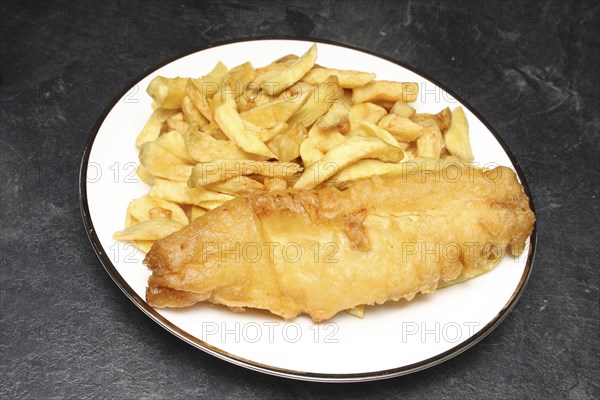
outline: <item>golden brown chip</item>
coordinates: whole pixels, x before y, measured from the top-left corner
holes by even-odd
[[[417,98],[419,88],[417,83],[413,82],[398,82],[383,80],[379,81],[373,81],[364,86],[353,89],[353,94],[352,99],[354,103],[370,102],[377,101],[393,101],[414,102]]]

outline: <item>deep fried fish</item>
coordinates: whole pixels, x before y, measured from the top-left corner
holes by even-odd
[[[155,243],[144,262],[152,271],[146,294],[147,301],[155,307],[184,307],[203,300],[233,308],[244,307],[265,309],[288,320],[305,312],[315,321],[326,320],[343,310],[364,304],[380,304],[390,300],[411,299],[418,293],[432,293],[439,287],[474,277],[496,265],[507,251],[514,255],[520,254],[533,228],[535,218],[522,187],[510,169],[500,167],[486,172],[468,167],[450,177],[438,172],[419,172],[391,177],[375,177],[355,183],[343,191],[332,187],[317,191],[291,190],[239,197],[204,215],[185,228]]]

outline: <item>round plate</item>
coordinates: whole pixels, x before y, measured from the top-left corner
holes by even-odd
[[[126,208],[130,200],[146,194],[149,188],[134,173],[139,159],[134,141],[151,113],[151,98],[144,92],[151,79],[158,75],[197,77],[207,73],[219,60],[231,67],[250,60],[257,67],[290,53],[303,54],[314,41],[284,38],[263,38],[211,45],[166,63],[146,74],[129,87],[109,106],[92,133],[83,155],[80,177],[80,190],[83,219],[91,243],[105,269],[130,300],[163,328],[199,349],[238,365],[270,374],[303,380],[345,382],[382,379],[410,373],[438,364],[468,349],[492,331],[511,310],[521,293],[531,271],[535,245],[535,230],[522,255],[516,259],[508,257],[492,271],[475,279],[441,290],[434,294],[421,296],[410,302],[394,302],[367,308],[363,320],[342,312],[325,323],[314,324],[304,315],[289,323],[263,312],[234,313],[225,307],[203,304],[183,309],[153,309],[143,299],[150,271],[141,263],[144,256],[132,246],[116,242],[111,238],[114,232],[123,228]],[[464,106],[467,115],[475,159],[481,166],[498,164],[514,168],[529,195],[523,174],[509,151],[491,127],[470,107],[433,80],[400,63],[363,51],[334,43],[318,41],[318,64],[332,68],[362,70],[377,73],[377,79],[418,82],[420,86],[419,98],[414,105],[419,112],[436,112],[446,107]]]

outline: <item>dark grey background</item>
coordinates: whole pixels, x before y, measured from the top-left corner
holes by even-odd
[[[40,2],[1,2],[0,153],[1,159],[0,398],[169,398],[174,397],[247,398],[552,398],[586,399],[599,398],[599,186],[599,4],[592,2],[387,2],[381,1],[300,3],[242,1],[206,2]],[[408,64],[441,81],[464,98],[492,124],[513,151],[526,174],[537,209],[539,242],[534,271],[522,298],[502,325],[473,349],[441,365],[410,376],[366,384],[329,385],[292,381],[255,373],[218,360],[178,340],[146,317],[122,294],[103,269],[88,242],[81,221],[77,185],[78,165],[91,128],[115,95],[146,70],[181,53],[212,42],[260,35],[299,35],[328,39],[374,51]]]

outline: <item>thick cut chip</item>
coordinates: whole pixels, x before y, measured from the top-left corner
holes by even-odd
[[[155,241],[153,240],[137,240],[130,242],[131,243],[140,251],[145,252],[143,253],[148,253],[150,250]]]
[[[172,215],[172,211],[161,207],[155,207],[150,209],[148,214],[149,214],[150,219],[159,218],[166,218],[171,219]]]
[[[149,195],[152,197],[158,198],[181,204],[192,204],[202,206],[203,203],[209,201],[227,201],[233,198],[233,196],[228,195],[204,188],[200,187],[195,188],[191,188],[184,182],[177,182],[161,179],[157,179],[155,184],[150,190]]]
[[[212,111],[209,105],[207,97],[200,87],[199,88],[194,81],[190,79],[187,84],[186,89],[187,95],[193,105],[201,114],[207,121],[212,121],[213,117],[212,115]],[[199,85],[203,85],[202,81]]]
[[[388,162],[398,162],[403,158],[404,154],[400,148],[392,146],[377,138],[356,136],[349,138],[341,145],[331,150],[318,161],[306,169],[293,188],[302,189],[311,189],[323,182],[340,171],[345,167],[354,163],[362,159],[373,158]]]
[[[327,112],[336,102],[340,98],[344,95],[344,90],[339,86],[337,77],[331,75],[325,82],[318,85],[315,90],[312,91],[304,105],[288,120],[288,123],[293,124],[299,123],[308,128],[319,118]]]
[[[374,80],[376,76],[374,73],[363,72],[350,70],[344,70],[315,67],[308,72],[302,79],[304,81],[313,84],[318,84],[323,82],[330,76],[335,76],[338,78],[340,86],[344,88],[350,88],[350,89],[363,86]]]
[[[368,136],[376,137],[391,145],[398,147],[403,147],[393,135],[385,129],[380,126],[371,123],[366,121],[363,121],[358,125],[362,132],[366,132]]]
[[[274,70],[280,70],[285,68],[295,62],[299,57],[294,54],[289,54],[276,60],[265,66],[256,69],[258,75],[260,74]]]
[[[305,91],[296,95],[286,99],[282,99],[262,104],[239,114],[243,119],[253,124],[266,129],[272,128],[281,122],[287,122],[306,102],[311,92]]]
[[[143,144],[140,151],[139,158],[141,163],[149,173],[157,177],[164,178],[171,180],[183,182],[187,181],[191,173],[192,167],[180,158],[169,152],[156,141],[148,142]]]
[[[190,97],[186,95],[183,99],[181,105],[182,112],[186,121],[193,124],[197,125],[201,127],[208,125],[209,121],[203,116],[199,110],[193,103]]]
[[[206,214],[207,210],[201,207],[197,206],[193,205],[195,206],[191,206],[189,213],[189,217],[190,221],[194,221],[197,218],[205,214]]]
[[[137,166],[136,172],[139,178],[145,183],[149,185],[153,185],[155,180],[155,177],[141,164]]]
[[[317,57],[317,49],[316,44],[313,44],[309,50],[303,55],[292,63],[289,67],[279,71],[273,71],[270,76],[262,77],[263,81],[261,85],[264,91],[270,95],[275,95],[280,93],[301,79],[315,64]]]
[[[444,134],[445,145],[450,154],[459,158],[461,161],[472,162],[474,158],[469,139],[468,124],[466,116],[462,107],[457,107],[452,112],[451,122],[449,127]]]
[[[189,221],[183,209],[176,203],[158,198],[154,198],[146,195],[139,198],[132,200],[129,205],[127,211],[137,222],[142,222],[151,219],[150,210],[157,208],[167,209],[171,212],[170,218],[179,222],[184,225],[188,225]]]
[[[269,191],[284,190],[287,188],[287,182],[285,179],[277,177],[266,177],[264,181],[265,188]]]
[[[358,318],[363,318],[364,316],[365,308],[364,310],[364,305],[360,305],[346,310],[347,313],[354,316]]]
[[[332,183],[338,183],[350,181],[355,181],[368,178],[375,175],[390,175],[399,174],[405,172],[406,168],[403,163],[393,163],[372,159],[363,159],[347,167],[336,174],[328,181]]]
[[[160,145],[169,152],[188,163],[192,164],[195,163],[195,159],[192,158],[187,151],[185,142],[184,137],[179,131],[171,131],[161,134],[157,141]]]
[[[352,99],[354,103],[359,103],[373,101],[379,101],[383,100],[392,101],[414,102],[417,98],[419,88],[417,83],[413,82],[399,82],[382,80],[380,81],[373,81],[364,86],[353,89],[353,94]]]
[[[305,126],[298,124],[288,126],[286,130],[272,138],[268,145],[270,149],[274,152],[277,158],[281,162],[289,162],[300,156],[300,146],[307,136],[307,132]]]
[[[331,129],[335,128],[343,133],[347,133],[350,129],[350,122],[349,118],[350,110],[347,106],[339,103],[334,103],[324,116],[317,122],[318,126],[322,129]]]
[[[299,164],[263,161],[239,160],[218,160],[213,162],[199,163],[194,166],[188,184],[191,187],[199,187],[222,181],[239,176],[256,174],[271,177],[280,177],[285,178],[292,177],[297,173],[301,172],[302,168]]]
[[[228,72],[224,75],[221,81],[221,86],[226,85],[235,92],[235,98],[237,98],[244,94],[250,82],[252,82],[256,76],[256,72],[254,68],[250,62],[246,62],[233,68]]]
[[[388,114],[378,122],[378,126],[382,127],[393,135],[399,140],[406,142],[410,142],[419,138],[423,132],[423,127],[407,118],[398,116],[394,114]]]
[[[443,138],[441,132],[438,127],[434,125],[435,126],[429,126],[424,128],[423,134],[417,139],[417,153],[418,157],[426,157],[435,159],[439,159],[440,157],[443,145]]]
[[[265,185],[247,176],[236,176],[226,180],[207,185],[206,188],[222,193],[228,194],[233,196],[237,196],[265,190]]]
[[[214,117],[217,123],[226,136],[247,153],[255,154],[269,158],[275,158],[273,152],[259,139],[253,133],[248,131],[245,127],[242,119],[236,110],[235,101],[229,98],[225,102],[217,108]]]
[[[215,83],[217,84],[221,82],[226,74],[228,73],[228,69],[220,60],[215,66],[208,74],[204,76],[199,79],[194,79],[194,83],[198,83],[200,84],[204,82]],[[215,94],[216,89],[211,92]]]
[[[157,108],[152,114],[139,134],[136,140],[136,145],[139,149],[144,143],[151,141],[156,140],[159,136],[164,123],[166,120],[177,112],[176,110],[170,110],[162,108]]]
[[[240,159],[264,159],[266,158],[247,153],[242,150],[232,142],[228,140],[223,140],[217,139],[210,135],[191,126],[184,137],[186,149],[191,158],[198,162],[208,162],[223,159],[237,160]]]
[[[411,120],[425,127],[432,126],[436,126],[443,132],[448,129],[451,122],[451,117],[452,115],[448,107],[436,114],[421,113],[415,114],[411,117]]]
[[[359,124],[363,121],[369,122],[375,124],[377,124],[381,118],[385,116],[387,112],[384,108],[375,104],[367,102],[353,105],[350,108],[350,113],[349,117],[351,125],[351,130],[359,129]]]
[[[145,240],[158,240],[167,236],[181,229],[184,225],[174,220],[165,218],[155,218],[142,222],[136,223],[121,231],[117,232],[113,235],[113,239],[121,241]]]
[[[324,153],[339,145],[347,139],[343,135],[336,131],[332,130],[325,130],[320,128],[318,124],[314,124],[311,128],[308,134],[308,138],[301,143],[300,148],[300,152],[303,164],[305,168],[312,165],[323,157]]]
[[[184,96],[186,95],[187,78],[178,77],[174,78],[168,78],[160,76],[156,76],[149,84],[147,88],[147,92],[152,98],[158,107],[168,109],[179,109]]]
[[[247,130],[256,136],[259,140],[263,142],[267,142],[271,140],[275,136],[281,133],[287,128],[287,124],[284,122],[277,122],[276,125],[269,129],[262,128],[251,123],[247,121],[244,121],[244,125]]]
[[[179,112],[178,112],[167,119],[166,124],[167,129],[170,131],[177,131],[183,133],[186,131],[188,124],[184,119],[183,113]]]
[[[410,118],[414,115],[416,111],[414,108],[407,104],[401,101],[397,101],[393,106],[390,111],[390,114],[394,114],[398,116],[406,118]]]

